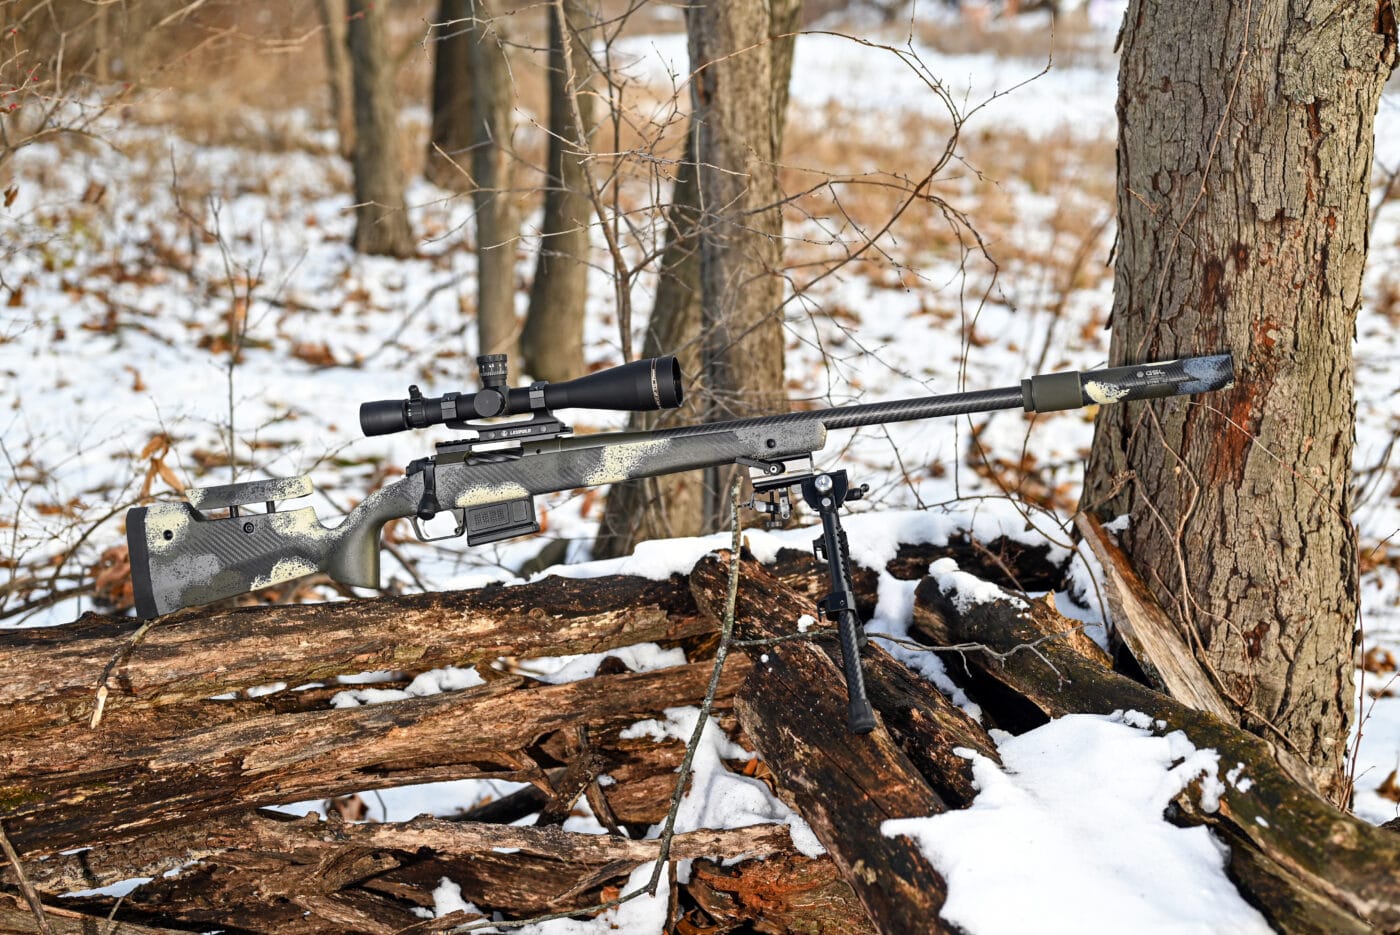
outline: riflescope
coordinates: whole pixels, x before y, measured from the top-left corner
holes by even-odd
[[[423,397],[417,386],[410,387],[409,398],[364,402],[360,408],[360,423],[365,436],[377,436],[441,424],[456,429],[476,428],[470,420],[545,412],[556,409],[579,408],[625,411],[648,411],[678,407],[684,398],[680,365],[673,356],[643,359],[557,384],[538,382],[528,387],[508,388],[507,356],[499,354],[477,357],[481,389],[474,393],[449,393],[437,398]]]

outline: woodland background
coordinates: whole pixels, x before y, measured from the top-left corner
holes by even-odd
[[[448,16],[450,4],[398,3],[328,15],[322,4],[7,2],[0,18],[0,191],[0,472],[0,620],[8,627],[67,624],[89,609],[118,614],[130,607],[120,518],[129,506],[191,486],[310,472],[322,517],[335,516],[430,449],[431,437],[358,438],[357,403],[400,394],[409,381],[435,393],[472,386],[476,352],[510,349],[514,374],[559,379],[649,353],[680,352],[698,387],[680,421],[778,408],[770,389],[748,393],[698,357],[702,338],[647,329],[666,297],[669,209],[683,180],[690,95],[684,13],[669,4],[604,5],[590,51],[607,69],[577,101],[593,104],[587,183],[593,190],[561,229],[586,234],[570,295],[578,315],[529,328],[569,302],[534,297],[551,230],[544,206],[552,155],[548,90],[550,25],[567,6],[503,4],[489,19]],[[1123,4],[1086,3],[1051,12],[992,5],[809,4],[789,10],[798,28],[775,164],[783,218],[778,276],[779,343],[737,362],[747,379],[781,359],[779,394],[799,408],[1006,385],[1034,372],[1089,368],[1107,358],[1115,240],[1115,45]],[[1350,488],[1357,532],[1362,636],[1356,648],[1357,704],[1346,760],[1357,815],[1377,824],[1397,816],[1400,707],[1393,694],[1400,640],[1400,479],[1392,455],[1400,420],[1393,332],[1400,306],[1400,109],[1392,87],[1380,104],[1368,201],[1370,253],[1356,330],[1356,450]],[[873,555],[919,524],[902,510],[934,512],[990,541],[1004,534],[1069,546],[1094,413],[1025,419],[1013,414],[836,437],[823,458],[874,487],[862,510],[890,533],[871,537]],[[699,534],[674,519],[689,512],[721,526],[727,503],[678,508],[698,485],[667,494],[572,492],[544,501],[544,536],[475,550],[417,544],[406,527],[389,529],[385,595],[524,580],[555,564],[633,553],[632,535],[609,537],[608,506],[633,519],[645,500],[672,508],[642,535]],[[476,85],[510,89],[494,165],[477,142],[442,143],[445,92],[433,75],[447,42],[486,24],[497,33],[499,77]],[[375,118],[396,145],[375,150],[403,192],[361,191],[345,102],[357,95],[327,51],[342,48],[326,24],[379,15],[387,103]],[[426,793],[413,783],[377,798],[367,791],[347,813],[401,822],[421,810],[465,814],[519,790],[519,785],[459,785]],[[1069,577],[1051,586],[1061,609],[1102,629],[1093,558],[1079,545]],[[654,547],[578,574],[688,573],[694,545]],[[257,599],[272,604],[357,595],[315,578]],[[625,416],[577,412],[576,431],[623,428]],[[374,677],[402,690],[418,672],[388,671]],[[494,339],[482,333],[488,305],[505,325]],[[409,900],[450,912],[426,887]],[[715,921],[696,909],[691,926]]]

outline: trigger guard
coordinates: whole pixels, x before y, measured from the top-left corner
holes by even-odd
[[[466,523],[466,510],[462,508],[455,508],[448,511],[452,513],[456,520],[456,525],[454,531],[440,536],[426,536],[421,528],[419,515],[410,518],[416,535],[420,541],[425,542],[441,541],[448,539],[461,537],[465,531]]]

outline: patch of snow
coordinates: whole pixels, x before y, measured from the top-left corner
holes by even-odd
[[[1170,800],[1198,776],[1213,776],[1218,760],[1211,751],[1195,751],[1183,736],[1157,737],[1121,718],[1072,714],[1017,737],[997,735],[1003,767],[969,750],[962,754],[971,759],[979,794],[969,809],[936,816],[885,821],[884,834],[911,837],[948,882],[948,898],[941,916],[972,935],[1009,935],[1028,931],[1028,907],[1033,907],[1035,932],[1081,935],[1132,933],[1229,933],[1266,935],[1271,930],[1261,915],[1239,895],[1225,873],[1226,850],[1204,827],[1178,828],[1162,818]],[[1016,899],[1006,898],[1008,881],[1014,881]]]

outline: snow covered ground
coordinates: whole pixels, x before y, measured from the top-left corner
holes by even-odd
[[[463,247],[471,205],[418,180],[408,193],[421,256],[402,262],[353,254],[348,173],[329,136],[302,112],[260,115],[303,145],[282,149],[193,143],[151,117],[159,101],[110,114],[101,131],[114,145],[40,144],[18,153],[0,221],[0,559],[0,582],[38,572],[62,592],[122,538],[121,516],[148,480],[161,497],[183,487],[309,472],[322,518],[337,516],[395,467],[431,451],[426,433],[362,439],[355,419],[359,401],[397,396],[413,381],[434,395],[473,383],[474,337],[458,297],[472,287],[475,261]],[[979,164],[990,184],[964,169],[943,193],[982,229],[1001,270],[916,240],[886,242],[887,265],[846,269],[788,308],[788,372],[798,395],[825,405],[1010,385],[1037,369],[1087,368],[1104,361],[1112,279],[1103,268],[1113,231],[1060,228],[1067,213],[1112,211],[1083,190],[1113,169],[1110,157],[1044,183]],[[1022,736],[998,738],[1005,767],[976,763],[982,794],[970,811],[885,828],[915,838],[949,879],[948,917],[974,933],[1023,931],[1000,898],[981,889],[1024,860],[1044,931],[1263,931],[1263,923],[1225,880],[1221,847],[1204,829],[1180,830],[1161,819],[1164,802],[1198,774],[1216,775],[1210,752],[1153,733],[1130,715],[1067,718]],[[967,109],[990,99],[964,131],[986,150],[1093,146],[1113,138],[1115,78],[1108,53],[1064,65],[912,46],[915,57],[825,34],[798,40],[790,132],[899,138],[910,152],[936,152],[947,115],[920,75],[938,77]],[[847,467],[874,491],[849,524],[856,559],[873,565],[901,539],[933,540],[955,526],[1061,538],[1093,427],[1082,412],[1036,418],[1009,412],[975,420],[992,462],[1029,468],[1045,506],[1032,509],[1033,531],[992,480],[969,466],[970,423],[920,423],[835,435],[821,464]],[[1358,335],[1357,519],[1367,560],[1362,590],[1366,648],[1400,657],[1400,573],[1387,556],[1400,548],[1400,473],[1390,455],[1400,424],[1400,368],[1391,321],[1400,287],[1400,201],[1379,210]],[[1400,709],[1393,669],[1377,664],[1358,690],[1357,813],[1377,823],[1397,816],[1400,805],[1376,791],[1400,763]],[[738,754],[718,730],[707,730],[684,817],[699,827],[774,820],[801,823],[759,785],[719,765]],[[600,511],[591,498],[562,494],[542,501],[548,538],[569,541],[567,575],[682,571],[723,538],[644,546],[631,558],[582,566]],[[453,588],[513,578],[544,543],[541,537],[474,549],[404,544],[431,586]],[[472,780],[367,795],[372,820],[451,812],[505,788]],[[627,904],[592,922],[546,922],[539,933],[658,932],[665,894]],[[585,353],[592,363],[620,362],[609,278],[595,272]],[[684,39],[666,34],[627,42],[637,75],[660,80],[685,71]],[[1378,123],[1378,171],[1400,167],[1400,94],[1384,98]],[[893,579],[883,581],[874,628],[896,634],[907,628],[912,593]],[[4,619],[3,625],[60,625],[94,606],[84,593]],[[475,673],[453,671],[422,676],[407,692],[449,691],[470,684]],[[636,726],[639,735],[686,735],[694,710]],[[599,658],[541,663],[540,676],[585,678]],[[1082,241],[1094,259],[1062,290],[1055,272]],[[676,663],[660,649],[636,647],[626,659],[636,669]],[[620,426],[611,413],[575,413],[577,432]],[[432,895],[439,911],[462,907],[464,895],[448,880]],[[1094,4],[1105,51],[1116,28],[1111,4]],[[398,695],[348,687],[340,704],[375,703]],[[752,534],[751,543],[809,542],[805,533]],[[933,657],[922,657],[934,683],[951,686]],[[236,364],[230,342],[230,323],[244,332]],[[520,276],[532,275],[528,238],[521,250]],[[602,831],[589,817],[573,817],[571,829]],[[1082,809],[1084,783],[1093,783],[1092,811]],[[407,576],[386,558],[385,572],[407,585]]]

